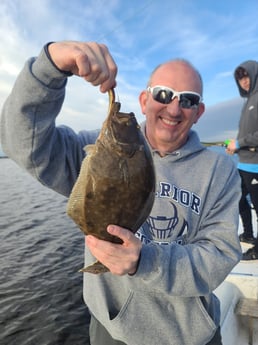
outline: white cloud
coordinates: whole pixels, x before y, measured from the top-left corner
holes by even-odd
[[[238,95],[232,74],[235,67],[247,58],[258,59],[258,28],[256,22],[258,4],[256,0],[251,0],[246,3],[239,3],[236,7],[234,1],[214,3],[202,0],[186,0],[175,3],[168,0],[161,2],[153,0],[138,1],[110,0],[93,0],[68,2],[60,0],[36,0],[32,1],[14,0],[1,0],[0,5],[1,20],[0,25],[0,108],[10,92],[17,76],[27,58],[37,55],[45,43],[49,41],[66,39],[103,41],[107,44],[119,67],[117,80],[119,97],[122,104],[122,110],[135,112],[140,123],[143,119],[138,103],[138,94],[145,86],[151,71],[160,62],[175,57],[186,57],[200,70],[204,80],[204,98],[208,109],[197,126],[203,139],[213,140],[235,135],[237,127],[237,120],[241,106],[239,101],[231,99]],[[77,131],[83,128],[96,128],[101,125],[106,114],[107,97],[96,88],[75,77],[69,79],[65,103],[57,123],[63,123],[72,127]]]

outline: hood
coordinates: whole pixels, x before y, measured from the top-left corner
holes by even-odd
[[[258,91],[258,62],[253,60],[249,60],[242,63],[238,66],[237,67],[234,72],[234,78],[236,82],[241,97],[248,97],[254,93]],[[242,89],[238,82],[239,81],[235,78],[235,74],[236,70],[240,67],[241,67],[245,70],[246,70],[250,78],[250,87],[249,91],[244,91],[246,90]]]

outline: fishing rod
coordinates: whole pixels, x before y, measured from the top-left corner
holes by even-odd
[[[226,142],[219,141],[215,141],[217,142],[201,142],[202,144],[203,145],[207,147],[212,146],[228,147],[227,146],[225,143]]]
[[[203,145],[207,147],[214,146],[225,147],[226,149],[230,141],[228,138],[227,140],[223,141],[207,142],[201,142],[202,144]],[[254,147],[247,146],[239,148],[236,152],[240,150],[247,150],[251,152],[258,152],[258,147]]]

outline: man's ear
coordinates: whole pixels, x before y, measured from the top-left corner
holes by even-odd
[[[139,101],[141,108],[142,114],[145,114],[146,106],[147,96],[147,92],[148,91],[144,90],[140,93],[139,97]]]
[[[196,114],[194,123],[196,124],[197,123],[204,112],[205,111],[205,107],[204,103],[200,103],[198,106],[198,110]]]

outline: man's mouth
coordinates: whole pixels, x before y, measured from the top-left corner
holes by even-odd
[[[169,120],[165,118],[162,118],[161,116],[161,120],[166,124],[170,126],[174,126],[178,125],[179,121],[174,121],[176,120],[171,121],[173,120]]]

